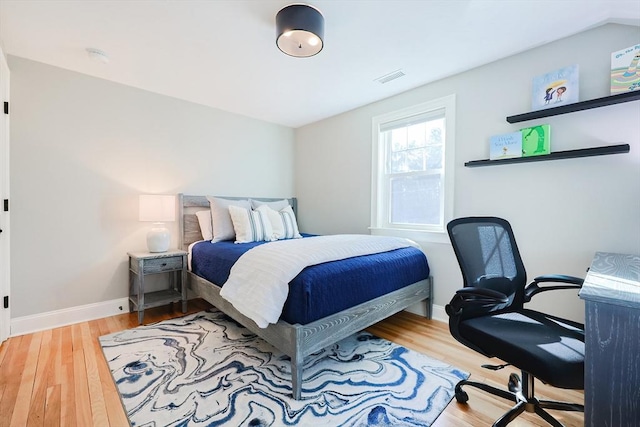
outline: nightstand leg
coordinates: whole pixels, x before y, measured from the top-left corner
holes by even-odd
[[[143,324],[144,312],[144,278],[142,261],[140,261],[139,268],[139,272],[142,272],[138,276],[138,291],[137,295],[138,305],[138,316],[139,324]]]
[[[131,270],[130,268],[129,271],[129,313],[132,313],[134,310],[134,305],[132,299],[131,300],[135,287],[135,276]]]
[[[185,270],[184,267],[180,273],[180,284],[181,288],[182,304],[182,312],[185,313],[187,312],[187,275],[186,268]]]

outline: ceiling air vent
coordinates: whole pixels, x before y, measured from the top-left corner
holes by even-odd
[[[401,77],[405,75],[405,73],[400,69],[398,70],[397,70],[377,78],[374,81],[378,82],[382,84],[387,83],[391,81]]]

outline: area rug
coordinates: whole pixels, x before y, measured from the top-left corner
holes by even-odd
[[[365,332],[355,334],[307,358],[304,365],[302,397],[299,402],[291,398],[291,371],[288,357],[219,311],[212,310],[140,327],[100,337],[100,341],[131,426],[396,426],[429,426],[452,399],[455,384],[469,375],[444,363]]]

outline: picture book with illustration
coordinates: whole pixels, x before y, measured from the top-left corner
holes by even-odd
[[[640,44],[639,44],[611,53],[611,95],[632,91],[640,90]]]
[[[513,132],[513,133],[491,136],[490,139],[490,160],[494,160],[518,157],[522,157],[522,132]]]
[[[521,129],[522,141],[522,156],[526,157],[550,154],[550,125],[546,124]]]
[[[579,101],[579,66],[577,64],[559,69],[534,78],[532,84],[532,110],[539,110],[574,103]]]

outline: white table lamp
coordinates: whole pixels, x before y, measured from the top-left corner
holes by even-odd
[[[154,223],[147,235],[147,242],[148,250],[153,253],[164,252],[168,250],[170,243],[170,233],[163,223],[167,222],[171,222],[175,221],[176,204],[175,203],[175,196],[171,195],[139,195],[139,220]]]

